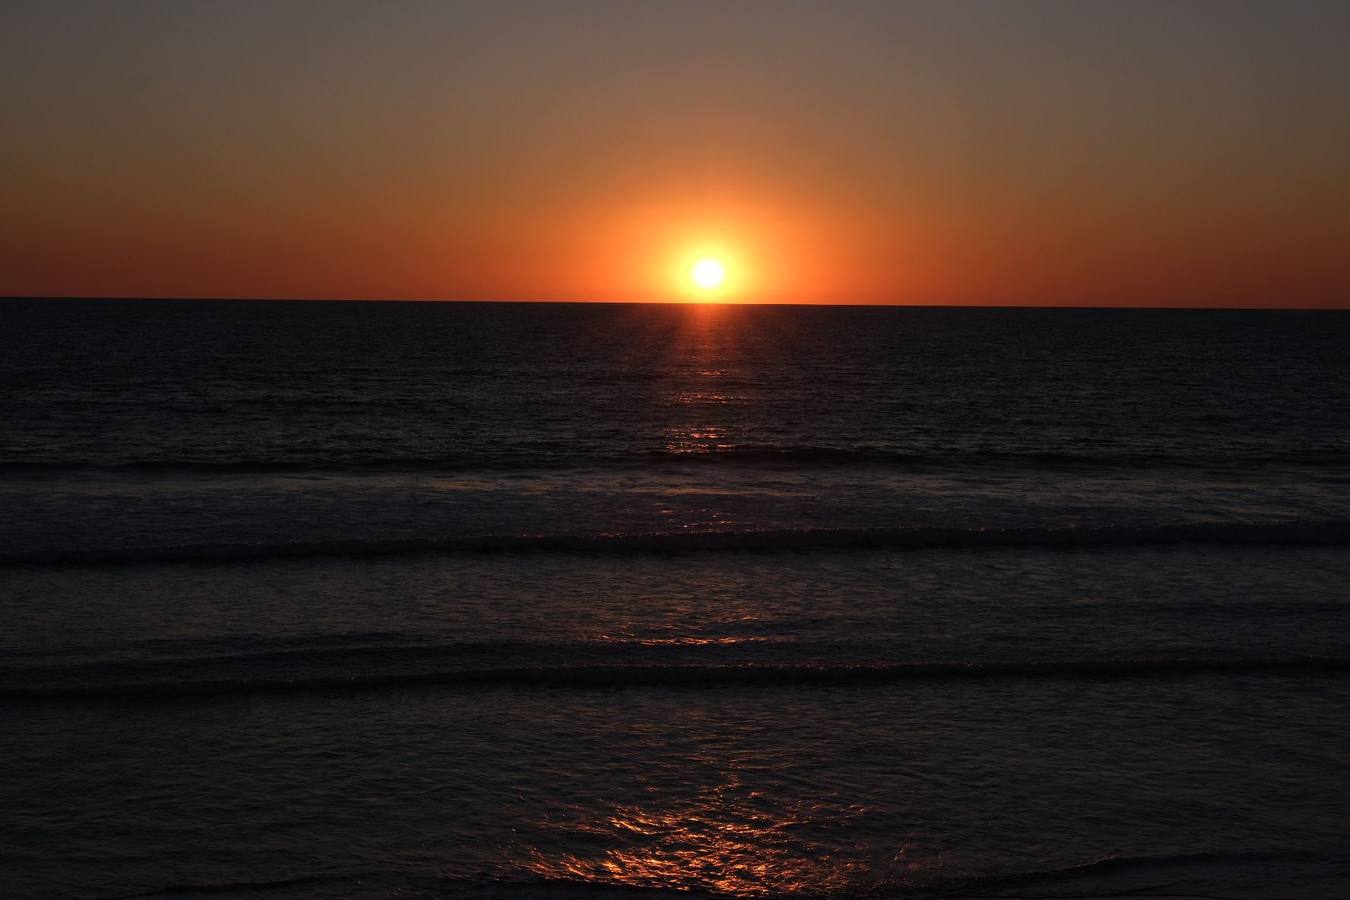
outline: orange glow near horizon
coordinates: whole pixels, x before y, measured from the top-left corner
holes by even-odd
[[[0,80],[7,117],[6,188],[0,197],[0,296],[1087,306],[1350,306],[1350,198],[1344,175],[1350,132],[1339,84],[1350,82],[1350,57],[1342,48],[1350,4],[1322,4],[1293,14],[1273,4],[1222,10],[1226,28],[1213,29],[1214,9],[1035,1],[976,13],[940,4],[785,4],[603,4],[604,13],[529,0],[511,5],[422,4],[388,17],[355,3],[319,18],[300,4],[230,4],[165,12],[159,4],[93,5],[72,16],[61,4],[18,4],[0,42],[17,76]],[[691,270],[705,256],[722,265],[722,279],[696,279]]]

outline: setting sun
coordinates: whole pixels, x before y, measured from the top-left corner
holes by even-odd
[[[691,280],[700,289],[706,291],[712,291],[722,286],[726,278],[726,268],[720,260],[710,257],[704,257],[695,262],[689,272]]]

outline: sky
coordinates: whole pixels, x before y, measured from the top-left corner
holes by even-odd
[[[750,302],[1036,305],[1350,307],[1350,2],[991,0],[900,2],[494,0],[490,2],[4,1],[0,27],[0,295],[384,299],[699,300],[686,272],[703,255],[720,259],[728,275],[716,298]]]

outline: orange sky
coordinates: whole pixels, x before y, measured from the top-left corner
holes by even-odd
[[[873,3],[420,3],[17,3],[0,11],[0,93],[8,137],[0,145],[0,295],[578,300],[662,300],[692,296],[684,273],[693,255],[711,248],[728,263],[727,298],[746,302],[1350,306],[1350,4],[1330,3],[1019,4]]]

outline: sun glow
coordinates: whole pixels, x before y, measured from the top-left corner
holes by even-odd
[[[695,303],[743,302],[747,291],[753,291],[757,284],[753,259],[740,248],[725,240],[717,239],[705,239],[685,242],[682,250],[667,257],[664,263],[664,277],[669,297]]]
[[[702,257],[693,264],[689,271],[689,278],[701,291],[712,292],[722,287],[726,279],[726,267],[722,261],[714,257]]]

